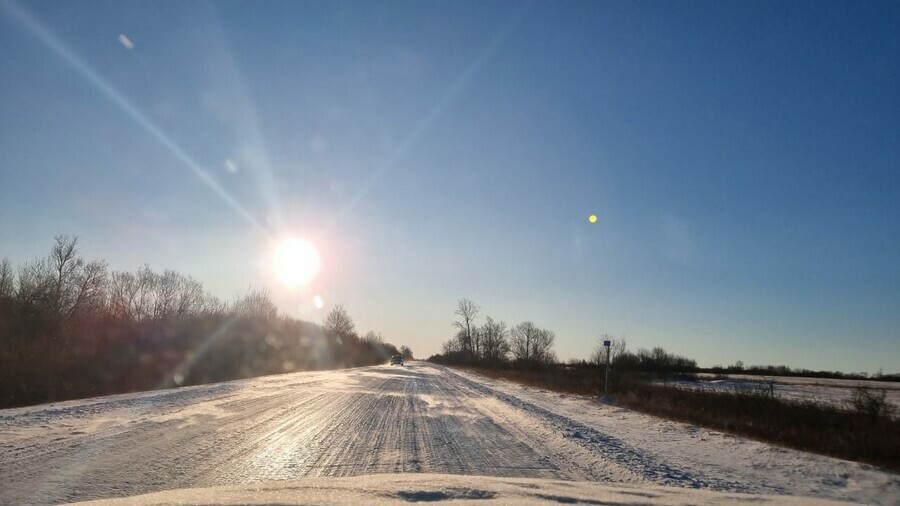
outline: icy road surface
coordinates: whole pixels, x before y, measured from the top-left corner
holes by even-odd
[[[292,374],[171,390],[91,399],[0,411],[0,503],[50,503],[128,496],[170,489],[244,484],[301,477],[350,476],[384,473],[443,473],[672,486],[755,494],[784,494],[896,505],[900,499],[900,476],[871,467],[780,448],[606,406],[586,398],[562,395],[490,380],[415,361],[404,367],[381,366],[337,371]]]

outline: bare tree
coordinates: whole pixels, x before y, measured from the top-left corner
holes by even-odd
[[[152,317],[152,309],[154,305],[155,293],[155,288],[157,277],[146,263],[135,275],[136,288],[136,295],[133,301],[134,315],[138,321],[146,320]]]
[[[197,281],[171,270],[167,270],[160,274],[151,273],[152,279],[148,284],[150,288],[150,293],[147,300],[150,307],[149,312],[152,318],[159,319],[198,313],[202,309],[204,295],[202,285]]]
[[[446,344],[447,349],[457,353],[464,353],[467,349],[467,335],[465,330],[461,330],[457,329],[457,330],[453,337]]]
[[[45,258],[26,263],[19,268],[16,298],[25,305],[41,311],[49,311],[50,300],[53,283],[52,270],[47,259]]]
[[[533,322],[527,321],[513,327],[510,332],[510,345],[512,353],[517,360],[525,362],[538,363],[552,363],[556,358],[553,348],[553,344],[555,339],[555,334],[551,331],[539,328]]]
[[[414,358],[411,348],[405,345],[402,345],[399,350],[404,359],[409,360],[413,360]]]
[[[76,274],[73,280],[74,284],[70,289],[71,294],[67,303],[65,317],[70,318],[82,312],[92,312],[102,308],[106,301],[106,289],[108,281],[107,268],[105,261],[92,261],[83,264]]]
[[[362,340],[370,344],[379,344],[379,345],[384,343],[384,339],[381,334],[370,330],[363,336]]]
[[[277,307],[271,299],[267,291],[252,291],[242,298],[235,302],[233,310],[237,315],[250,318],[273,318],[277,316]]]
[[[535,326],[533,322],[526,321],[512,328],[510,332],[510,342],[511,350],[516,360],[528,362],[533,360],[533,356],[534,342],[540,329]]]
[[[483,356],[483,345],[482,347],[483,339],[482,333],[480,327],[476,325],[472,327],[471,331],[470,340],[472,344],[472,357],[476,360],[480,360]]]
[[[194,279],[171,270],[167,270],[160,274],[153,272],[147,264],[134,273],[126,272],[114,272],[108,279],[108,302],[111,313],[118,318],[128,318],[140,321],[149,319],[158,321],[173,317],[181,317],[206,313],[223,313],[227,311],[227,305],[205,292],[202,283]],[[260,293],[251,293],[250,298],[258,297]],[[239,307],[238,311],[244,311],[247,307]],[[246,297],[237,302],[247,302]]]
[[[673,357],[661,347],[656,346],[650,352],[651,361],[656,364],[657,368],[660,370],[666,370],[670,368],[673,361]]]
[[[199,303],[199,313],[208,316],[220,316],[225,315],[228,311],[228,304],[217,297],[211,294],[204,292],[202,296],[202,299]]]
[[[603,342],[607,340],[611,342],[609,353],[609,357],[610,363],[614,363],[618,357],[625,353],[627,346],[625,338],[617,338],[608,334],[601,334],[597,339],[597,343],[592,351],[589,362],[599,366],[606,364],[607,360],[607,351],[605,346],[603,346]]]
[[[461,352],[460,340],[455,338],[444,342],[442,345],[441,350],[443,355],[448,355]]]
[[[174,313],[179,316],[193,315],[201,313],[204,309],[206,304],[206,298],[202,283],[188,276],[179,275],[178,289],[174,301]]]
[[[155,320],[160,320],[172,316],[175,312],[175,301],[179,288],[180,281],[179,276],[175,271],[167,270],[160,275],[154,273],[153,293],[150,311],[151,318]]]
[[[553,349],[555,338],[555,333],[549,330],[544,329],[540,329],[534,342],[534,347],[532,353],[533,360],[538,363],[545,364],[550,364],[556,361],[556,355]]]
[[[486,316],[484,324],[480,327],[479,332],[481,343],[482,359],[489,362],[497,362],[505,360],[510,351],[510,347],[508,337],[509,332],[506,326],[505,322],[495,322],[490,316]]]
[[[136,318],[136,313],[134,312],[135,300],[137,293],[137,285],[136,278],[131,272],[114,272],[111,276],[109,290],[109,301],[110,309],[113,315],[118,318],[127,319]]]
[[[691,359],[666,352],[662,347],[655,347],[651,350],[639,349],[636,355],[640,368],[647,371],[661,372],[665,374],[678,371],[688,371],[696,368],[696,361]]]
[[[342,305],[336,305],[326,316],[324,322],[324,326],[327,331],[333,334],[348,336],[351,335],[355,335],[355,326],[352,319]]]
[[[63,235],[55,236],[56,244],[52,247],[50,258],[50,264],[53,269],[54,279],[50,303],[53,313],[60,318],[68,312],[73,296],[74,287],[76,283],[74,279],[84,263],[83,259],[77,256],[77,238],[73,238]]]
[[[61,235],[55,237],[55,243],[48,257],[25,265],[20,269],[17,296],[19,300],[40,311],[48,318],[47,322],[57,328],[68,319],[81,312],[97,309],[105,303],[107,276],[107,268],[105,262],[98,261],[86,262],[78,255],[77,238]]]
[[[4,257],[1,263],[0,261],[0,297],[13,297],[15,290],[15,275],[8,259]]]
[[[480,311],[480,307],[470,300],[465,298],[458,300],[455,314],[461,318],[452,324],[458,329],[457,337],[461,342],[460,351],[474,355],[476,355],[475,328],[476,330],[475,319]]]

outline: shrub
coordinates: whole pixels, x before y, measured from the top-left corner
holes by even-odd
[[[649,382],[650,374],[620,374],[611,377],[611,391],[619,405],[652,415],[723,431],[793,448],[876,465],[895,471],[900,471],[900,420],[893,419],[884,394],[862,389],[855,395],[854,409],[850,410],[809,402],[799,402],[776,398],[772,381],[755,383],[728,390],[697,390]],[[603,369],[573,365],[567,365],[534,370],[510,369],[473,369],[476,373],[555,391],[596,396],[603,392]]]
[[[889,418],[893,416],[893,408],[886,400],[886,389],[872,389],[865,387],[859,387],[855,389],[849,402],[853,411],[857,413],[874,419],[885,418]]]

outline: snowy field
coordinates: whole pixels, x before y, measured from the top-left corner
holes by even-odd
[[[0,411],[0,504],[50,503],[130,496],[172,489],[254,484],[276,480],[406,473],[469,475],[622,485],[634,490],[678,487],[682,497],[693,490],[844,500],[877,504],[900,504],[900,476],[873,467],[776,447],[604,405],[587,398],[559,394],[480,377],[414,361],[406,367],[381,366],[337,371],[292,374],[178,389],[91,399]]]
[[[895,412],[900,412],[900,383],[865,380],[854,380],[774,376],[724,375],[724,379],[713,379],[717,376],[710,374],[700,374],[697,381],[668,381],[669,384],[687,388],[697,388],[719,390],[731,390],[752,387],[763,382],[773,381],[775,396],[786,400],[807,401],[844,408],[848,407],[854,391],[860,387],[870,389],[875,393],[884,389],[886,401],[894,407]]]

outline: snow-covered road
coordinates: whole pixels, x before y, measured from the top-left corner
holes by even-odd
[[[866,466],[784,449],[653,418],[579,398],[489,380],[418,361],[403,367],[380,366],[336,371],[291,374],[179,389],[108,397],[0,411],[0,503],[50,503],[125,496],[176,488],[252,483],[309,476],[352,476],[382,473],[441,473],[676,486],[745,493],[790,494],[895,505],[900,497],[899,476]]]

